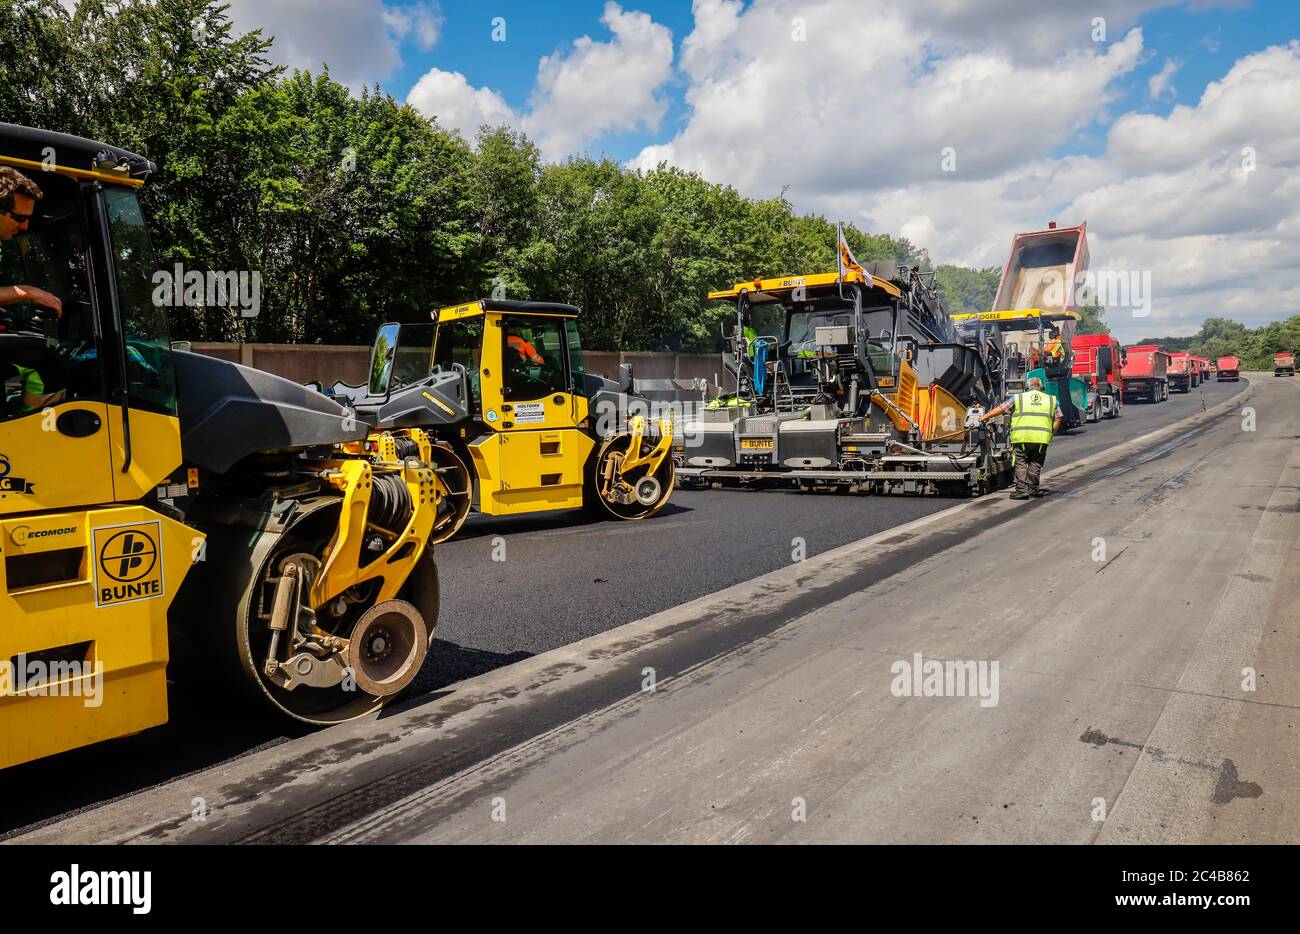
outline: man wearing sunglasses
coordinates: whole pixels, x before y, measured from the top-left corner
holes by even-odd
[[[0,166],[0,241],[6,241],[27,230],[34,213],[36,204],[43,196],[39,187],[28,177],[8,166]],[[0,307],[27,301],[50,310],[57,316],[61,315],[62,303],[60,299],[47,291],[30,285],[10,285],[0,284]]]
[[[43,196],[39,187],[27,176],[8,166],[0,166],[0,241],[7,241],[28,229],[37,203]],[[67,390],[47,385],[40,368],[35,368],[0,359],[0,388],[15,375],[21,388],[21,397],[15,400],[19,414],[27,414],[58,403],[64,399]],[[25,302],[52,311],[57,318],[62,315],[62,301],[48,291],[29,285],[0,285],[0,330],[7,330],[12,323],[5,320],[4,306]],[[7,405],[5,392],[0,392],[0,403]],[[58,369],[52,365],[43,369],[53,372]]]

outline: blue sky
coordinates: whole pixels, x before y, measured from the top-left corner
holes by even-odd
[[[416,81],[432,66],[463,73],[473,85],[494,87],[519,112],[527,107],[541,57],[565,52],[579,36],[588,35],[597,40],[608,40],[610,32],[600,21],[606,0],[566,0],[557,4],[511,1],[488,4],[466,0],[440,3],[444,20],[442,36],[437,46],[426,53],[418,49],[404,49],[405,66],[396,72],[386,88],[397,97],[404,98]],[[690,32],[693,23],[689,2],[625,3],[628,9],[642,10],[672,31],[675,49]],[[664,133],[630,132],[611,135],[595,143],[594,152],[622,160],[633,158],[643,147],[662,138]],[[683,117],[682,82],[664,89],[673,106],[661,127],[667,132]],[[506,19],[507,42],[491,41],[491,20],[498,15]]]
[[[1092,0],[1086,5],[1048,0],[752,0],[523,2],[519,0],[231,0],[236,24],[276,34],[275,58],[283,64],[317,69],[328,60],[333,76],[355,88],[372,82],[471,139],[481,123],[506,123],[526,132],[552,160],[578,154],[607,155],[638,169],[666,161],[755,197],[787,192],[795,208],[853,222],[867,230],[907,237],[939,262],[1001,266],[1013,232],[1088,221],[1094,267],[1151,275],[1151,311],[1111,310],[1110,323],[1125,338],[1194,332],[1207,314],[1227,314],[1253,326],[1300,310],[1300,2]],[[493,17],[505,18],[506,42],[492,42]],[[1096,36],[1095,17],[1105,19],[1105,36]]]
[[[493,87],[519,112],[527,108],[541,57],[564,51],[582,34],[601,41],[609,38],[609,30],[599,22],[606,0],[567,0],[555,4],[508,0],[488,4],[471,0],[444,0],[438,5],[444,21],[437,46],[426,51],[405,43],[402,53],[404,63],[383,85],[392,95],[403,99],[430,66],[463,73],[473,85]],[[1116,111],[1166,112],[1176,103],[1194,104],[1207,83],[1220,77],[1236,59],[1283,39],[1300,36],[1300,1],[1266,0],[1262,2],[1182,5],[1150,11],[1136,18],[1152,51],[1159,53],[1121,82],[1123,93],[1115,105]],[[663,89],[672,104],[659,133],[641,131],[613,134],[594,143],[592,152],[630,160],[645,146],[669,136],[685,117],[684,82],[678,81]],[[676,51],[694,24],[689,1],[649,0],[623,6],[645,12],[671,30]],[[1173,93],[1157,102],[1148,99],[1147,80],[1160,71],[1165,56],[1177,57],[1183,64],[1172,81]],[[1094,152],[1104,141],[1104,124],[1062,145],[1059,152]],[[508,42],[491,41],[491,20],[498,15],[506,19]]]

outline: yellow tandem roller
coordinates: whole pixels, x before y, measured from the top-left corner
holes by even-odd
[[[148,160],[104,143],[0,123],[0,167],[10,168],[5,226],[0,226],[0,271],[34,301],[0,307],[0,769],[146,729],[167,720],[167,680],[175,649],[199,672],[217,674],[212,693],[226,706],[233,686],[266,709],[312,723],[330,723],[371,713],[397,695],[417,674],[434,634],[438,611],[438,576],[428,544],[441,497],[433,462],[353,449],[368,431],[347,410],[303,386],[248,368],[171,348],[165,312],[154,301],[158,270],[137,193],[155,168]],[[404,444],[429,444],[421,431],[396,429]],[[48,294],[61,298],[61,313],[51,309]]]

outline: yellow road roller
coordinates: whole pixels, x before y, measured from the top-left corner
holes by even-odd
[[[456,533],[472,509],[491,516],[512,516],[552,510],[587,508],[598,515],[635,521],[655,515],[667,502],[674,486],[672,413],[655,413],[649,400],[634,393],[631,367],[624,364],[616,381],[585,372],[576,306],[566,304],[498,299],[482,299],[442,309],[432,315],[437,323],[383,324],[372,347],[369,383],[358,387],[336,382],[328,394],[354,408],[359,419],[377,427],[362,449],[377,452],[389,427],[424,429],[434,440],[433,460],[438,466],[440,504],[432,541],[444,541]]]
[[[0,622],[0,768],[135,732],[166,722],[168,665],[211,679],[214,702],[229,710],[235,688],[260,706],[313,724],[333,723],[375,711],[411,681],[425,657],[438,617],[438,577],[428,543],[440,500],[430,438],[424,431],[393,428],[405,455],[355,449],[375,428],[315,391],[262,372],[173,348],[156,292],[160,275],[137,194],[155,168],[147,159],[104,143],[0,123]]]

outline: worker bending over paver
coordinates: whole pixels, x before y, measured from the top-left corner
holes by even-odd
[[[979,418],[981,422],[1008,413],[1012,415],[1010,440],[1015,452],[1014,472],[1016,489],[1010,499],[1027,499],[1034,495],[1040,495],[1039,482],[1048,447],[1063,421],[1063,413],[1058,404],[1056,397],[1045,392],[1042,381],[1034,376],[1027,381],[1025,391],[1014,394]]]

